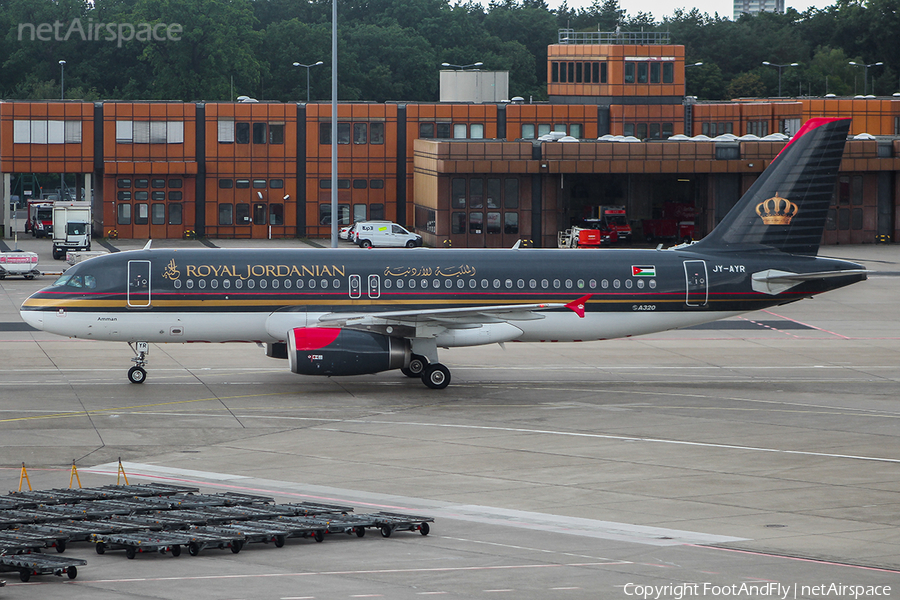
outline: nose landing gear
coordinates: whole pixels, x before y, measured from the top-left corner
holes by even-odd
[[[147,374],[145,368],[147,361],[146,357],[149,353],[149,343],[139,341],[135,343],[127,342],[135,355],[131,360],[135,365],[128,370],[128,380],[134,384],[142,384],[146,379]]]

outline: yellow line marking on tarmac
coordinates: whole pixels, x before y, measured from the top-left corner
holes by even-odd
[[[216,402],[224,400],[282,395],[283,394],[259,394],[235,396],[216,398],[217,397],[189,400],[175,401],[140,405],[76,411],[34,416],[0,419],[0,423],[7,422],[78,417],[87,415],[114,412],[122,412],[132,410],[165,406],[178,405],[201,402]]]

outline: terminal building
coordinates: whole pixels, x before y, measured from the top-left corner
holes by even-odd
[[[331,215],[331,106],[327,103],[109,101],[12,101],[0,103],[0,178],[4,207],[0,212],[4,237],[13,235],[9,204],[16,178],[36,173],[74,174],[79,197],[93,205],[96,237],[172,239],[196,235],[211,238],[328,238],[333,217],[342,225],[364,219],[388,219],[415,229],[429,246],[508,247],[521,239],[542,247],[557,246],[557,232],[605,205],[624,205],[639,240],[642,222],[678,208],[695,219],[695,238],[707,233],[748,188],[805,120],[818,116],[851,117],[853,121],[823,243],[866,243],[895,239],[898,232],[900,97],[756,99],[709,103],[685,96],[685,47],[669,43],[667,33],[579,32],[561,29],[557,43],[549,47],[547,69],[549,103],[508,97],[506,74],[475,70],[442,73],[444,103],[341,103],[338,107],[338,215]]]

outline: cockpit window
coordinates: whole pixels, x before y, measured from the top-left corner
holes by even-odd
[[[61,286],[76,288],[88,288],[92,289],[96,288],[96,280],[94,276],[90,275],[73,275],[65,274],[53,283],[53,287],[63,287]]]

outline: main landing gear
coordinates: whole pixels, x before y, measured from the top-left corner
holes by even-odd
[[[142,384],[146,379],[147,374],[145,368],[147,361],[146,357],[149,352],[149,343],[140,341],[133,344],[129,341],[128,343],[135,355],[131,360],[136,365],[129,369],[128,374],[129,381],[134,384]]]
[[[410,366],[401,368],[401,372],[408,377],[415,378],[421,378],[422,382],[428,387],[434,389],[443,389],[447,387],[451,380],[451,375],[449,369],[441,363],[430,363],[424,355],[412,354],[409,365]]]

